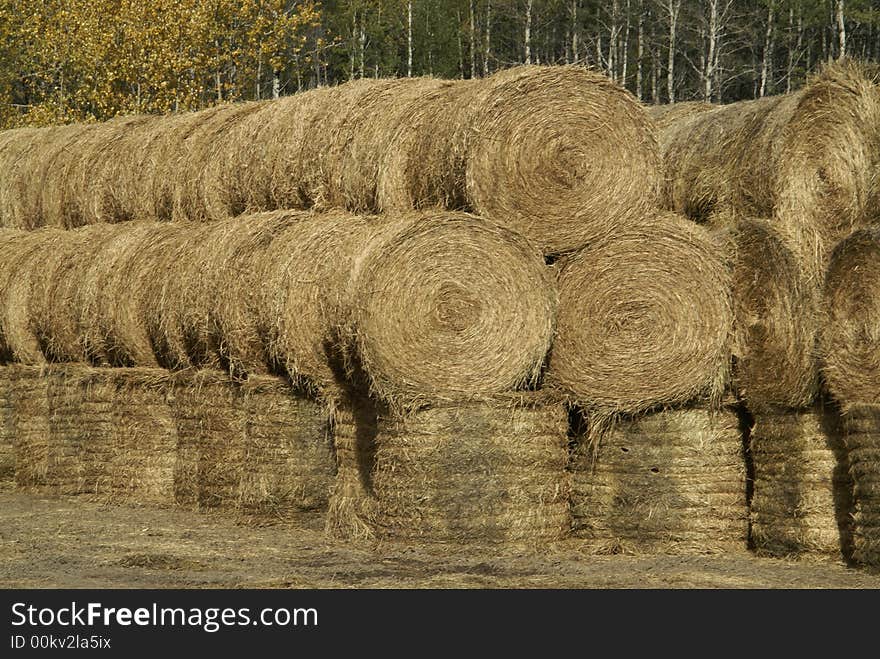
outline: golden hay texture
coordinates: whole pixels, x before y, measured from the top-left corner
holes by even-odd
[[[360,373],[346,383],[340,364],[336,363],[340,378],[340,384],[327,401],[329,408],[336,464],[336,476],[332,486],[325,529],[328,534],[336,538],[353,541],[370,541],[375,539],[375,526],[376,502],[373,487],[373,467],[375,463],[375,445],[378,428],[378,418],[383,408],[379,402],[369,397],[365,377]]]
[[[435,88],[422,94],[406,107],[384,152],[378,187],[378,207],[383,212],[401,211],[434,207],[455,210],[467,210],[469,206],[466,184],[467,151],[472,99],[476,88],[484,84],[482,80],[445,81]]]
[[[845,410],[855,407],[880,405],[880,288],[880,228],[859,230],[839,244],[833,254],[827,274],[822,305],[820,340],[820,352],[823,364],[823,375],[829,390]]]
[[[12,386],[11,403],[14,427],[14,447],[16,462],[15,480],[17,485],[24,487],[37,486],[44,483],[47,475],[54,464],[55,457],[50,440],[50,414],[48,392],[48,380],[44,373],[44,367],[23,365],[11,366],[12,372]]]
[[[112,460],[113,444],[113,388],[108,369],[95,369],[80,365],[53,365],[46,370],[49,417],[49,459],[47,471],[39,485],[42,491],[55,495],[77,495],[86,494],[106,497],[111,494],[113,471],[108,467]]]
[[[178,441],[174,480],[175,497],[178,504],[199,509],[235,505],[238,483],[235,452],[241,447],[244,430],[243,412],[237,403],[234,383],[223,372],[204,370],[183,372],[173,375],[173,386],[170,401],[177,432]]]
[[[853,556],[855,561],[863,565],[880,566],[880,407],[873,406],[854,409],[844,417],[843,424],[854,491],[853,536]]]
[[[754,467],[754,481],[751,505],[752,539],[755,549],[761,553],[776,556],[812,555],[848,559],[851,551],[852,482],[848,470],[847,452],[837,427],[834,412],[818,408],[810,411],[768,410],[755,414],[750,443],[751,456]]]
[[[31,229],[35,227],[28,226],[20,211],[21,195],[20,186],[22,181],[21,170],[27,161],[26,157],[31,150],[35,138],[44,134],[46,129],[34,128],[23,128],[0,132],[0,167],[3,173],[3,183],[0,187],[0,226],[8,228],[25,229]]]
[[[736,210],[746,215],[772,218],[778,230],[788,238],[809,279],[818,285],[834,244],[869,218],[871,198],[880,157],[880,95],[872,72],[853,62],[845,61],[829,65],[811,78],[803,90],[789,95],[737,103],[683,118],[667,127],[661,141],[665,145],[666,201],[669,207],[702,221],[715,210]]]
[[[538,381],[553,335],[557,297],[550,270],[545,267],[541,253],[512,231],[465,214],[436,211],[409,215],[377,234],[355,261],[350,292],[351,328],[362,365],[371,377],[374,390],[389,402],[452,399],[474,394],[490,394],[532,386]]]
[[[16,462],[15,458],[14,441],[15,435],[13,401],[13,367],[0,365],[0,481],[14,480]]]
[[[0,239],[4,253],[0,263],[0,346],[9,359],[21,363],[38,365],[45,362],[42,350],[31,321],[32,303],[32,287],[44,276],[41,267],[47,255],[47,245],[62,233],[53,229],[32,232],[17,232],[12,237],[4,231],[5,239]]]
[[[608,413],[642,411],[661,404],[684,402],[707,393],[719,394],[723,390],[729,362],[732,321],[729,272],[721,250],[704,229],[676,215],[660,214],[638,231],[615,231],[564,262],[559,277],[559,314],[548,379],[570,394],[580,405]]]
[[[241,459],[237,506],[243,509],[278,514],[289,511],[326,510],[336,471],[336,466],[328,417],[323,406],[296,392],[281,378],[266,376],[253,376],[240,385],[239,400],[245,419],[244,449]]]
[[[767,220],[740,219],[731,222],[728,232],[733,270],[734,341],[733,346],[734,364],[732,374],[733,386],[738,398],[746,403],[751,411],[774,406],[796,408],[809,407],[815,399],[818,389],[818,364],[815,347],[818,324],[816,290],[806,284],[800,265],[786,241]]]
[[[588,551],[603,554],[637,554],[648,553],[695,554],[746,551],[748,536],[748,511],[746,497],[746,467],[743,442],[736,413],[726,408],[718,411],[699,406],[684,409],[663,411],[636,418],[620,420],[597,432],[592,428],[590,434],[598,444],[592,444],[581,436],[572,461],[572,506],[575,536],[585,540]]]
[[[655,126],[660,132],[659,136],[661,151],[665,152],[665,145],[662,140],[667,134],[665,131],[671,126],[689,117],[697,115],[717,107],[710,103],[698,101],[693,101],[662,105],[646,106],[647,112],[653,121]]]
[[[179,504],[204,508],[221,507],[250,512],[276,514],[326,508],[335,470],[326,415],[322,407],[294,392],[284,381],[268,377],[254,377],[239,386],[223,372],[204,370],[172,375],[174,386],[171,402],[178,438],[175,478],[175,496]]]
[[[379,420],[373,481],[376,498],[375,528],[380,539],[417,544],[518,544],[538,546],[566,538],[570,530],[569,492],[566,466],[568,455],[567,412],[557,399],[545,393],[500,396],[458,404],[434,406]]]
[[[635,98],[603,75],[580,67],[525,67],[507,70],[488,78],[472,97],[472,122],[467,161],[467,187],[470,205],[477,214],[495,220],[523,234],[546,253],[559,253],[581,248],[608,231],[608,227],[620,228],[640,223],[643,214],[657,207],[661,177],[659,152],[651,119]]]
[[[174,480],[177,444],[177,431],[168,399],[170,391],[171,379],[169,372],[163,369],[129,368],[107,369],[113,388],[113,401],[112,453],[107,469],[111,476],[115,496],[135,503],[170,506],[174,504]]]

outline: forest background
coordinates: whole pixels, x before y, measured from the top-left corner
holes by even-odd
[[[120,114],[173,112],[203,108],[220,102],[265,99],[363,77],[435,76],[449,78],[480,77],[522,63],[551,64],[580,63],[603,71],[648,104],[700,99],[723,103],[795,90],[821,62],[847,56],[868,60],[880,58],[880,0],[0,0],[0,127],[105,120]]]

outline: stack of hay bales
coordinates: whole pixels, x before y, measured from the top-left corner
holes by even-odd
[[[752,536],[756,549],[775,555],[805,554],[847,558],[849,549],[849,470],[834,413],[821,404],[815,345],[820,291],[833,246],[851,230],[871,221],[876,174],[880,160],[880,93],[870,70],[850,61],[826,66],[798,93],[713,108],[699,107],[665,112],[658,120],[666,171],[665,204],[722,231],[729,237],[734,273],[735,326],[733,387],[752,419],[750,453],[755,473],[752,502]]]
[[[880,337],[880,297],[877,293],[880,276],[880,230],[873,228],[857,231],[840,243],[835,251],[828,271],[824,293],[821,337],[820,341],[824,378],[842,413],[843,436],[848,454],[850,472],[854,487],[853,524],[853,557],[859,564],[875,566],[880,565],[880,442]]]
[[[536,385],[553,335],[556,303],[555,288],[540,251],[514,232],[469,216],[448,217],[441,213],[414,224],[394,225],[375,235],[354,263],[349,284],[344,362],[352,376],[339,397],[336,424],[340,470],[328,524],[331,530],[377,537],[382,540],[455,545],[465,543],[538,543],[564,537],[568,529],[565,412],[560,401],[539,393],[510,394]],[[458,519],[452,526],[441,520]]]
[[[629,226],[657,204],[660,184],[658,151],[649,117],[630,94],[603,76],[579,67],[518,67],[479,81],[397,80],[357,80],[335,88],[319,89],[276,101],[219,107],[169,118],[132,117],[95,125],[7,131],[0,154],[0,226],[23,228],[46,226],[72,227],[97,222],[223,219],[244,213],[285,208],[345,208],[354,212],[389,212],[432,207],[471,211],[521,232],[548,254],[570,251],[586,244],[608,225]],[[28,203],[27,196],[39,171],[40,203]]]
[[[729,409],[717,409],[727,381],[732,322],[730,275],[719,241],[702,228],[677,215],[657,213],[637,231],[613,232],[562,262],[559,275],[560,309],[548,380],[563,389],[587,413],[589,430],[581,433],[571,466],[574,530],[590,551],[702,552],[746,546],[746,483],[737,419]]]
[[[732,262],[735,320],[733,387],[748,416],[749,455],[754,472],[750,505],[752,544],[757,551],[774,556],[848,557],[850,549],[849,502],[851,486],[845,454],[833,412],[821,403],[815,345],[817,329],[817,292],[801,275],[799,261],[790,243],[770,221],[740,217],[724,219]]]

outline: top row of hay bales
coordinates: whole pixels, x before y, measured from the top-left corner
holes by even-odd
[[[733,343],[735,388],[752,410],[777,407],[803,409],[812,406],[819,392],[819,363],[817,346],[822,288],[835,245],[854,230],[876,222],[880,174],[880,88],[874,70],[850,60],[826,65],[801,91],[781,96],[720,106],[696,103],[652,109],[666,172],[663,196],[665,205],[728,236],[732,252],[736,338]]]
[[[577,250],[610,229],[631,226],[659,204],[660,160],[653,127],[647,113],[629,93],[603,76],[582,68],[525,66],[473,81],[443,81],[429,78],[361,80],[266,102],[219,106],[199,112],[166,117],[129,117],[102,124],[14,130],[0,134],[0,227],[33,229],[41,226],[74,227],[97,222],[191,220],[217,220],[248,213],[278,209],[340,208],[363,214],[434,207],[470,211],[522,233],[547,254]]]

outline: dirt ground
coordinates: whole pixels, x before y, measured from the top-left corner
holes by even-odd
[[[0,586],[7,588],[564,588],[880,588],[880,575],[854,570],[833,562],[786,561],[758,558],[750,555],[670,557],[585,556],[573,540],[543,554],[525,553],[502,555],[495,550],[473,550],[466,554],[387,546],[354,546],[325,538],[320,516],[303,517],[295,522],[260,523],[226,514],[124,506],[108,506],[79,498],[49,499],[18,492],[10,485],[1,485],[0,498]]]

